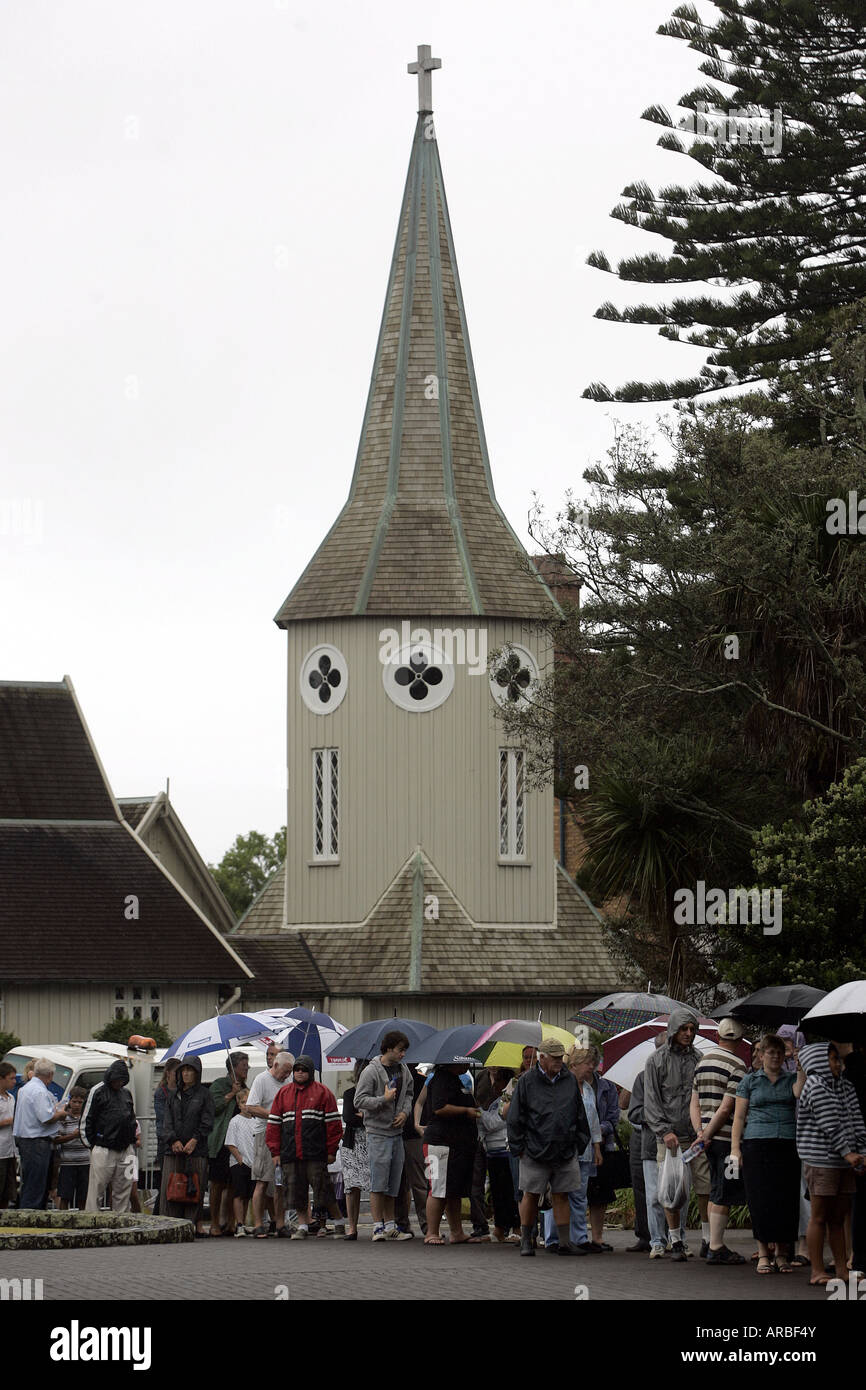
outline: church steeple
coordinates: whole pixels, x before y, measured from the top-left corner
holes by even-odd
[[[425,44],[408,70],[419,75],[419,110],[369,392],[349,499],[275,619],[282,628],[300,620],[358,616],[439,614],[541,619],[554,615],[558,606],[544,583],[528,566],[527,557],[495,499],[432,113],[431,72],[442,65]]]

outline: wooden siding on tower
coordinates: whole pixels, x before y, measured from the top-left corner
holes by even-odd
[[[466,666],[456,665],[454,689],[443,705],[426,713],[398,709],[386,693],[382,678],[380,631],[390,627],[399,633],[406,614],[391,618],[297,623],[288,628],[288,818],[286,899],[288,924],[356,923],[364,919],[410,854],[419,844],[476,923],[537,924],[553,922],[554,889],[550,850],[553,831],[553,807],[549,790],[526,794],[526,863],[519,866],[498,864],[498,749],[508,744],[491,695],[486,670],[473,676]],[[319,747],[340,748],[340,864],[312,865],[312,750]],[[300,696],[299,671],[308,652],[321,643],[332,643],[344,654],[348,667],[347,694],[335,712],[320,717],[307,709]],[[546,633],[527,624],[479,619],[475,625],[486,630],[489,653],[509,640],[530,649],[543,672],[551,658]],[[467,619],[413,617],[412,629],[467,629]]]

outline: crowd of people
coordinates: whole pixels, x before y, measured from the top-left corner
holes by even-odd
[[[696,1192],[701,1230],[700,1256],[711,1266],[743,1264],[745,1258],[724,1243],[731,1209],[747,1204],[757,1249],[753,1258],[758,1275],[809,1265],[812,1285],[826,1284],[825,1243],[838,1271],[866,1268],[866,1053],[860,1045],[806,1042],[793,1026],[761,1038],[748,1069],[739,1052],[744,1029],[735,1019],[721,1020],[717,1044],[702,1053],[695,1048],[697,1016],[685,1008],[674,1012],[629,1093],[599,1074],[599,1049],[547,1040],[524,1049],[519,1071],[493,1066],[471,1075],[460,1062],[427,1068],[404,1063],[409,1040],[396,1029],[384,1035],[379,1056],[358,1061],[340,1110],[334,1094],[317,1079],[314,1058],[267,1048],[266,1068],[248,1085],[249,1055],[230,1053],[224,1077],[206,1087],[197,1056],[168,1059],[155,1097],[157,1211],[193,1221],[198,1237],[358,1238],[362,1195],[369,1193],[374,1242],[412,1239],[411,1210],[426,1245],[453,1244],[496,1240],[533,1257],[540,1246],[562,1256],[600,1255],[613,1249],[603,1238],[606,1210],[618,1189],[632,1186],[636,1240],[627,1250],[680,1263],[687,1261],[686,1216],[690,1189]],[[16,1203],[16,1152],[22,1170],[18,1207],[43,1208],[50,1195],[60,1207],[136,1209],[140,1135],[123,1060],[110,1063],[102,1084],[58,1103],[51,1062],[36,1058],[29,1077],[17,1078],[11,1064],[0,1064],[0,1208]],[[632,1128],[627,1152],[621,1146],[618,1127],[624,1110]],[[468,1202],[472,1229],[464,1230],[463,1203]],[[209,1225],[203,1219],[209,1185]]]

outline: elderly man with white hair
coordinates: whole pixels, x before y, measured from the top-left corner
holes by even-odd
[[[54,1064],[48,1059],[40,1058],[35,1061],[33,1078],[22,1087],[17,1095],[13,1131],[21,1163],[22,1179],[18,1205],[20,1209],[44,1209],[45,1205],[52,1157],[52,1138],[59,1130],[59,1121],[67,1116],[66,1106],[59,1105],[48,1088],[54,1076]]]

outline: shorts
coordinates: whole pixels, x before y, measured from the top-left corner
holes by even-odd
[[[75,1206],[83,1210],[86,1203],[89,1183],[90,1171],[90,1163],[60,1165],[57,1187],[58,1198],[67,1201],[71,1206]]]
[[[729,1207],[746,1204],[745,1188],[742,1175],[736,1178],[726,1176],[726,1168],[730,1159],[731,1145],[729,1141],[712,1140],[706,1152],[711,1175],[710,1200],[716,1205]]]
[[[251,1198],[254,1186],[250,1167],[245,1164],[233,1164],[229,1170],[229,1181],[233,1197],[242,1199],[247,1201]]]
[[[425,1175],[428,1182],[428,1195],[437,1199],[467,1198],[471,1195],[475,1154],[475,1149],[462,1149],[451,1146],[423,1144]]]
[[[691,1187],[698,1195],[709,1196],[711,1191],[711,1172],[706,1150],[698,1154],[692,1162],[688,1165],[691,1171],[690,1181]],[[662,1164],[668,1150],[664,1143],[657,1141],[656,1159],[658,1164]],[[690,1145],[695,1139],[678,1136],[680,1148],[677,1152],[681,1152]]]
[[[223,1145],[216,1157],[209,1158],[209,1181],[224,1184],[229,1181],[229,1169],[230,1155],[227,1147]]]
[[[378,1134],[367,1130],[366,1134],[370,1176],[370,1192],[396,1198],[399,1194],[404,1162],[404,1145],[401,1131],[392,1136]]]
[[[831,1197],[845,1195],[852,1195],[857,1191],[854,1171],[847,1163],[844,1168],[834,1168],[811,1165],[807,1163],[804,1167],[804,1176],[811,1197]]]
[[[307,1161],[282,1163],[284,1200],[287,1208],[305,1211],[308,1204],[308,1189],[312,1188],[313,1195],[312,1199],[313,1205],[328,1209],[335,1204],[336,1200],[332,1180],[325,1160],[319,1161],[305,1160]]]
[[[266,1182],[268,1186],[268,1196],[273,1197],[274,1193],[274,1170],[275,1166],[274,1159],[265,1142],[265,1130],[255,1136],[254,1156],[251,1171],[251,1177],[254,1182]]]
[[[519,1162],[519,1187],[524,1193],[543,1194],[549,1182],[552,1193],[580,1192],[583,1187],[583,1179],[577,1154],[572,1159],[556,1164],[549,1163],[522,1156]]]

